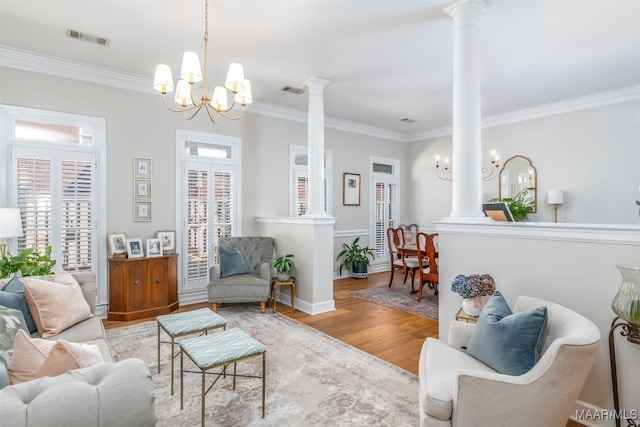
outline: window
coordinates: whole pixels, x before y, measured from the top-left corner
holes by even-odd
[[[107,303],[106,277],[105,263],[100,261],[106,256],[105,249],[98,242],[106,241],[106,215],[105,154],[106,126],[105,119],[2,105],[0,111],[2,120],[9,132],[0,142],[1,151],[9,155],[0,155],[0,169],[9,170],[7,186],[7,200],[0,200],[5,205],[20,208],[24,235],[11,241],[10,252],[16,253],[26,248],[32,248],[42,253],[48,245],[52,247],[52,258],[57,261],[56,267],[69,271],[93,271],[98,275],[98,315],[102,314],[100,306]]]
[[[240,139],[198,132],[178,130],[177,135],[178,161],[182,176],[179,188],[183,203],[178,206],[177,218],[183,218],[178,223],[184,224],[180,240],[182,248],[179,252],[187,254],[182,261],[184,278],[183,291],[189,292],[206,289],[209,278],[209,267],[217,261],[217,251],[219,238],[240,235],[239,222],[239,213]]]
[[[290,145],[290,152],[291,189],[290,196],[291,204],[290,215],[294,217],[302,216],[308,213],[309,205],[309,193],[308,152],[307,147],[303,146]],[[332,157],[332,152],[326,149],[324,160],[325,175],[324,184],[324,207],[326,213],[331,213],[331,202],[332,198],[331,193]]]
[[[375,201],[372,205],[371,224],[372,245],[378,255],[378,260],[384,260],[388,259],[388,248],[386,240],[386,230],[390,227],[398,226],[399,189],[399,161],[392,159],[371,158],[371,180],[372,186],[371,191],[372,195],[371,199]]]

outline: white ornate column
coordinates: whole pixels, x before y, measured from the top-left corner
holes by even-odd
[[[331,82],[316,77],[312,77],[304,83],[309,91],[308,118],[308,159],[309,181],[309,205],[308,216],[328,216],[325,210],[324,203],[324,122],[323,94],[324,88]]]
[[[452,161],[453,172],[452,193],[452,213],[444,220],[455,221],[460,219],[486,221],[482,208],[482,165],[481,142],[481,103],[479,37],[478,17],[488,8],[482,0],[461,0],[444,9],[444,13],[452,19],[454,24],[453,92],[453,138]]]

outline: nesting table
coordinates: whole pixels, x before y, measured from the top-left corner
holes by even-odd
[[[226,329],[227,321],[221,316],[215,313],[210,308],[205,308],[197,310],[158,316],[156,319],[158,327],[157,347],[158,365],[158,372],[160,372],[160,343],[171,344],[171,351],[172,355],[171,366],[171,395],[174,395],[174,360],[177,355],[174,349],[175,339],[184,336],[197,333],[201,333],[206,335],[209,330],[220,328]],[[160,336],[161,329],[170,336],[171,341],[161,341]]]
[[[201,373],[201,420],[203,427],[205,422],[205,395],[222,376],[233,375],[233,387],[235,391],[236,377],[255,378],[262,378],[262,419],[265,415],[266,363],[266,347],[238,328],[233,328],[218,333],[180,340],[181,354],[181,378],[180,382],[181,410],[184,405],[184,390],[183,380],[185,372]],[[262,355],[262,375],[243,375],[237,374],[236,365],[239,361]],[[209,370],[220,367],[223,369],[219,372],[213,373],[216,377],[211,385],[205,391],[205,377]],[[200,371],[184,371],[184,354],[198,367]],[[227,373],[227,366],[233,362],[233,374]]]

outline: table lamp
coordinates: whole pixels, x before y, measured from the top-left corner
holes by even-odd
[[[557,215],[558,205],[562,205],[564,202],[563,191],[561,190],[549,190],[548,195],[548,204],[553,205],[554,207],[554,223],[557,223]]]
[[[0,239],[8,239],[23,236],[22,222],[21,219],[20,210],[16,208],[0,208]],[[5,257],[7,245],[3,243],[0,246],[0,257]]]

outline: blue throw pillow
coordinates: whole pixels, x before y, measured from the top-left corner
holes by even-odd
[[[512,375],[521,375],[529,371],[539,360],[540,351],[547,322],[547,307],[541,307],[524,312],[512,313],[501,293],[496,291],[484,307],[479,318],[468,344],[467,353],[503,374]]]
[[[223,278],[236,275],[252,273],[251,272],[242,254],[238,248],[233,246],[231,250],[227,250],[222,247],[219,247],[219,255],[221,272],[220,277]]]
[[[15,275],[0,291],[0,305],[16,309],[21,311],[24,317],[29,333],[37,332],[37,327],[33,318],[30,312],[24,291],[24,285]]]

